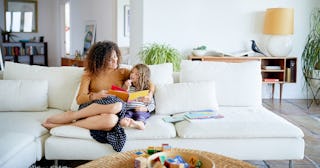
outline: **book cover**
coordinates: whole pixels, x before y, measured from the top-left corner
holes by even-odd
[[[215,119],[219,118],[223,118],[225,116],[222,116],[222,115],[211,112],[190,112],[184,115],[189,119],[202,119],[217,118]]]
[[[130,93],[121,88],[116,86],[112,86],[110,90],[109,89],[108,93],[116,96],[120,98],[121,99],[126,102],[134,100],[140,97],[143,97],[148,95],[149,91],[150,90],[145,90],[133,92]]]
[[[185,120],[185,117],[183,116],[169,116],[162,118],[162,119],[166,122],[172,123],[181,121]]]

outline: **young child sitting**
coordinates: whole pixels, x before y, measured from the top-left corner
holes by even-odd
[[[152,115],[150,114],[155,108],[155,103],[153,97],[153,92],[149,92],[149,93],[146,97],[141,97],[133,101],[128,102],[126,111],[125,118],[121,119],[119,124],[123,127],[130,127],[142,130],[145,128],[145,121]],[[147,65],[143,64],[136,64],[132,69],[130,73],[130,79],[127,80],[124,84],[124,88],[126,88],[129,92],[145,90],[149,90],[153,85],[151,82],[150,77],[151,73],[149,68]]]

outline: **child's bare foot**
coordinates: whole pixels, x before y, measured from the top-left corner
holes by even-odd
[[[71,123],[74,119],[72,118],[72,114],[75,113],[71,111],[68,111],[58,114],[52,116],[47,119],[47,122],[53,124],[51,123],[58,124],[64,124]]]
[[[129,127],[130,124],[132,119],[130,118],[126,118],[126,117],[120,120],[120,126],[126,128],[124,127]]]
[[[129,126],[133,128],[139,129],[140,130],[144,130],[145,128],[145,126],[143,122],[141,121],[136,121],[132,119],[131,120],[130,125]]]

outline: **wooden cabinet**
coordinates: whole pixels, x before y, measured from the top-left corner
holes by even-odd
[[[65,57],[62,57],[61,60],[61,66],[73,66],[84,67],[85,63],[86,62],[82,59],[78,59]]]
[[[3,56],[5,61],[11,61],[19,63],[23,63],[33,65],[37,65],[48,66],[48,55],[47,42],[22,42],[24,43],[18,42],[11,42],[9,43],[4,43],[2,44],[3,50]]]
[[[282,94],[283,84],[286,83],[296,83],[297,79],[297,58],[295,57],[229,57],[201,56],[203,57],[195,56],[190,56],[189,59],[193,61],[205,61],[228,62],[243,62],[252,61],[254,60],[261,61],[261,66],[262,82],[268,84],[272,84],[272,99],[274,96],[274,90],[275,84],[279,84],[280,88],[280,102],[282,98]]]

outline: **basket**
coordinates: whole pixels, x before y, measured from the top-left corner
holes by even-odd
[[[166,158],[173,158],[179,155],[180,156],[188,163],[193,158],[191,157],[199,159],[202,163],[202,164],[201,168],[215,168],[215,165],[213,161],[208,158],[208,157],[204,155],[200,155],[196,153],[179,151],[180,152],[172,152],[168,151],[170,152],[159,152],[152,155],[148,157],[147,163],[148,167],[148,168],[152,168],[153,160],[154,160],[158,157],[162,156],[166,156]]]

